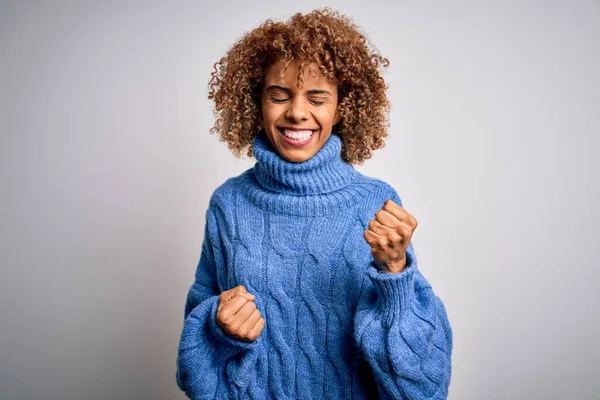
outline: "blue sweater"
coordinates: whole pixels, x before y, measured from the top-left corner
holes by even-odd
[[[381,273],[376,269],[370,248],[363,236],[369,222],[388,198],[402,205],[396,190],[383,181],[361,174],[341,158],[341,138],[334,132],[315,156],[305,162],[290,163],[279,155],[261,130],[253,141],[256,165],[241,174],[226,181],[213,192],[207,209],[203,243],[194,282],[188,294],[177,362],[177,384],[191,399],[446,399],[451,375],[452,333],[444,306],[418,268],[412,241],[407,247],[407,267],[400,274]],[[255,303],[265,320],[265,328],[254,342],[240,341],[225,335],[215,320],[219,293],[242,284],[256,297]]]

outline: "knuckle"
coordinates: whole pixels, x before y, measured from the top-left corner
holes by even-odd
[[[403,226],[398,227],[397,232],[397,233],[401,239],[402,238],[404,237],[409,233],[409,229],[405,228],[407,227],[403,225]]]
[[[260,334],[262,331],[264,327],[264,322],[258,324],[253,328],[251,330],[248,335],[248,336],[252,338],[252,340],[256,339]]]
[[[237,289],[237,287],[232,287],[234,288],[231,288],[227,290],[223,291],[223,294],[229,294],[234,293]]]
[[[220,315],[219,319],[222,323],[223,324],[227,326],[230,325],[231,322],[229,314],[222,312]]]
[[[234,323],[229,326],[229,330],[233,333],[237,335],[239,335],[240,331],[240,324],[238,323]]]

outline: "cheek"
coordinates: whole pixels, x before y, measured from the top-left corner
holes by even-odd
[[[267,103],[268,104],[263,104],[262,110],[262,114],[263,120],[268,122],[276,120],[277,116],[276,117],[277,112],[276,111],[271,105]]]
[[[265,97],[261,97],[261,109],[260,111],[264,120],[267,121],[273,113],[273,110],[272,103],[268,101]]]
[[[320,125],[326,125],[328,126],[333,124],[335,116],[335,107],[329,107],[326,109],[319,110],[319,112],[315,114],[315,118],[316,118]]]

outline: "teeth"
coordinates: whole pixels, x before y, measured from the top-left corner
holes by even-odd
[[[307,140],[313,133],[314,132],[310,130],[302,131],[295,131],[284,129],[282,131],[286,137],[287,137],[291,138],[295,140],[302,141]]]

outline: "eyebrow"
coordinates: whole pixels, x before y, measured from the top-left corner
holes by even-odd
[[[278,90],[283,91],[287,93],[291,93],[291,89],[282,86],[276,85],[270,85],[267,89],[267,91],[274,90]],[[308,94],[323,94],[330,95],[331,97],[331,93],[329,91],[322,89],[313,89],[308,91]]]

